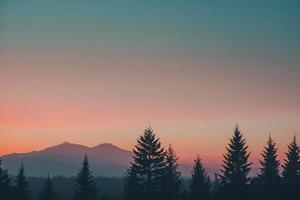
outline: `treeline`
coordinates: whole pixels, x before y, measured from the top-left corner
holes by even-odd
[[[245,139],[238,126],[236,126],[234,132],[226,148],[226,152],[223,157],[223,163],[219,175],[218,173],[212,181],[208,176],[200,156],[196,156],[191,174],[191,179],[188,185],[185,184],[181,174],[178,170],[178,158],[174,150],[170,144],[166,149],[162,147],[159,138],[155,135],[150,127],[146,129],[142,135],[138,138],[137,143],[133,151],[133,160],[124,177],[124,199],[129,200],[243,200],[267,200],[298,199],[300,196],[300,150],[295,136],[288,146],[288,151],[282,165],[282,171],[280,171],[280,162],[278,158],[276,145],[270,135],[262,153],[262,157],[260,161],[260,170],[256,177],[249,177],[252,163],[249,161],[250,153]],[[0,161],[0,200],[30,200],[32,199],[28,185],[28,181],[25,175],[23,163],[21,166],[18,174],[13,182],[7,171],[1,167]],[[105,200],[112,198],[107,195],[100,195],[98,187],[90,169],[87,156],[85,156],[81,168],[78,173],[75,180],[73,200]],[[60,200],[59,196],[56,191],[50,176],[45,179],[38,200]]]
[[[211,181],[204,168],[199,156],[195,157],[193,169],[191,173],[192,177],[188,188],[183,188],[181,175],[177,168],[177,162],[178,158],[170,145],[165,151],[161,146],[161,144],[151,128],[146,129],[143,135],[141,135],[134,150],[133,160],[125,178],[125,196],[127,200],[176,200],[180,199],[199,200],[265,200],[300,199],[300,151],[296,141],[296,137],[294,137],[289,145],[283,165],[283,170],[280,174],[280,162],[277,157],[277,147],[270,136],[262,153],[262,158],[260,161],[260,171],[256,177],[250,178],[249,175],[252,163],[248,161],[250,155],[246,141],[238,126],[236,126],[233,135],[226,148],[227,152],[224,155],[221,173],[215,177],[215,180]]]

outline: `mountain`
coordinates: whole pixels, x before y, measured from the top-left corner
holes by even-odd
[[[132,152],[120,148],[109,143],[105,143],[94,147],[89,147],[77,144],[74,144],[67,142],[50,147],[40,151],[35,151],[28,153],[16,153],[5,155],[0,158],[2,160],[3,166],[9,170],[9,173],[14,175],[18,173],[18,168],[23,161],[28,176],[47,176],[47,174],[55,175],[74,176],[77,172],[81,165],[84,155],[87,154],[89,159],[91,168],[95,176],[108,176],[106,177],[114,176],[118,177],[123,175],[132,158]]]
[[[127,150],[122,149],[110,143],[106,143],[93,147],[89,147],[83,145],[66,142],[58,145],[52,146],[40,151],[35,151],[27,153],[18,153],[8,154],[1,157],[3,167],[7,168],[10,174],[17,175],[18,169],[22,162],[24,163],[27,175],[29,176],[46,177],[48,174],[57,176],[61,175],[66,176],[75,176],[81,166],[84,155],[87,154],[90,162],[90,166],[95,176],[116,177],[122,177],[129,165],[132,159],[132,152]],[[180,163],[179,168],[183,176],[190,176],[193,165]],[[218,167],[213,166],[206,169],[208,173],[212,178],[217,171]]]

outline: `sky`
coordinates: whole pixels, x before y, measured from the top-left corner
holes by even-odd
[[[93,146],[107,141],[125,149],[133,149],[138,137],[150,124],[165,146],[171,142],[182,162],[191,162],[198,153],[202,157],[205,163],[212,164],[220,163],[228,140],[232,135],[235,124],[238,123],[248,143],[252,159],[256,164],[269,133],[278,145],[281,159],[287,144],[295,134],[300,134],[300,37],[299,14],[300,3],[296,0],[275,0],[271,1],[255,0],[192,0],[184,1],[92,0],[88,1],[70,0],[0,0],[0,155],[15,152],[26,152],[40,149],[66,141]]]

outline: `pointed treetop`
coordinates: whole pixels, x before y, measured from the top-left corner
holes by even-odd
[[[19,169],[19,172],[16,178],[16,199],[28,200],[31,199],[30,194],[30,192],[28,188],[28,182],[26,178],[24,166],[23,160]]]
[[[280,177],[279,175],[279,171],[280,161],[276,158],[278,157],[277,152],[278,148],[277,150],[276,144],[273,140],[271,136],[269,136],[267,141],[267,145],[264,148],[264,150],[262,154],[263,159],[261,161],[260,159],[261,169],[260,167],[261,172],[260,172],[259,176],[264,183],[267,184],[274,183],[278,181],[279,181]]]
[[[190,187],[191,197],[192,200],[205,199],[210,199],[210,181],[209,177],[206,172],[205,169],[202,164],[201,159],[199,155],[198,154],[194,160],[194,165],[192,171],[192,175]]]
[[[98,190],[93,175],[92,177],[92,172],[89,167],[89,164],[87,155],[85,153],[84,159],[82,164],[82,168],[80,169],[76,178],[76,182],[75,195],[74,199],[77,200],[87,200],[85,199],[93,200],[97,199],[98,194]]]
[[[295,183],[300,175],[300,149],[297,143],[297,141],[296,134],[288,146],[288,152],[286,153],[286,157],[284,160],[282,176],[283,174],[283,180],[287,183]]]
[[[176,153],[173,148],[171,143],[170,142],[167,150],[168,154],[170,154],[175,155]]]
[[[237,121],[236,120],[235,129],[239,129],[239,125]]]
[[[245,187],[245,186],[249,181],[250,180],[248,176],[252,163],[248,161],[250,154],[248,151],[248,146],[246,145],[246,141],[243,137],[243,135],[240,130],[237,124],[235,127],[233,136],[231,137],[228,145],[226,148],[227,152],[224,156],[223,165],[222,164],[223,169],[221,169],[222,174],[220,176],[222,180],[224,186],[227,185],[232,185],[232,187],[241,188]]]
[[[149,126],[145,129],[145,133],[149,133],[153,134],[153,130],[151,126],[150,127],[150,123]]]
[[[149,120],[148,124],[148,128],[146,129],[151,130],[151,122]]]

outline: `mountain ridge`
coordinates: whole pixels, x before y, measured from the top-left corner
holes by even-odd
[[[94,175],[118,176],[122,176],[128,166],[132,156],[132,152],[120,148],[110,143],[103,143],[92,147],[68,142],[64,142],[60,144],[51,146],[38,151],[34,151],[23,153],[13,153],[4,155],[0,157],[4,166],[14,175],[17,174],[19,165],[23,162],[27,170],[27,174],[31,176],[45,176],[49,173],[55,175],[74,176],[78,168],[80,168],[83,157],[85,154],[89,157],[91,168],[94,172]]]
[[[128,150],[123,149],[111,143],[102,143],[98,145],[89,147],[81,144],[71,143],[66,141],[57,145],[50,146],[40,150],[22,153],[12,153],[1,156],[0,157],[3,167],[7,168],[10,174],[15,175],[18,173],[18,169],[22,162],[24,163],[27,175],[29,176],[44,177],[50,174],[56,176],[60,176],[60,175],[69,177],[77,174],[78,170],[81,166],[82,161],[85,154],[88,156],[91,168],[94,176],[118,177],[122,177],[129,166],[132,159],[133,152]],[[192,165],[185,163],[179,163],[179,170],[182,172],[183,176],[190,176]],[[208,173],[211,177],[218,171],[214,168],[207,168]]]

